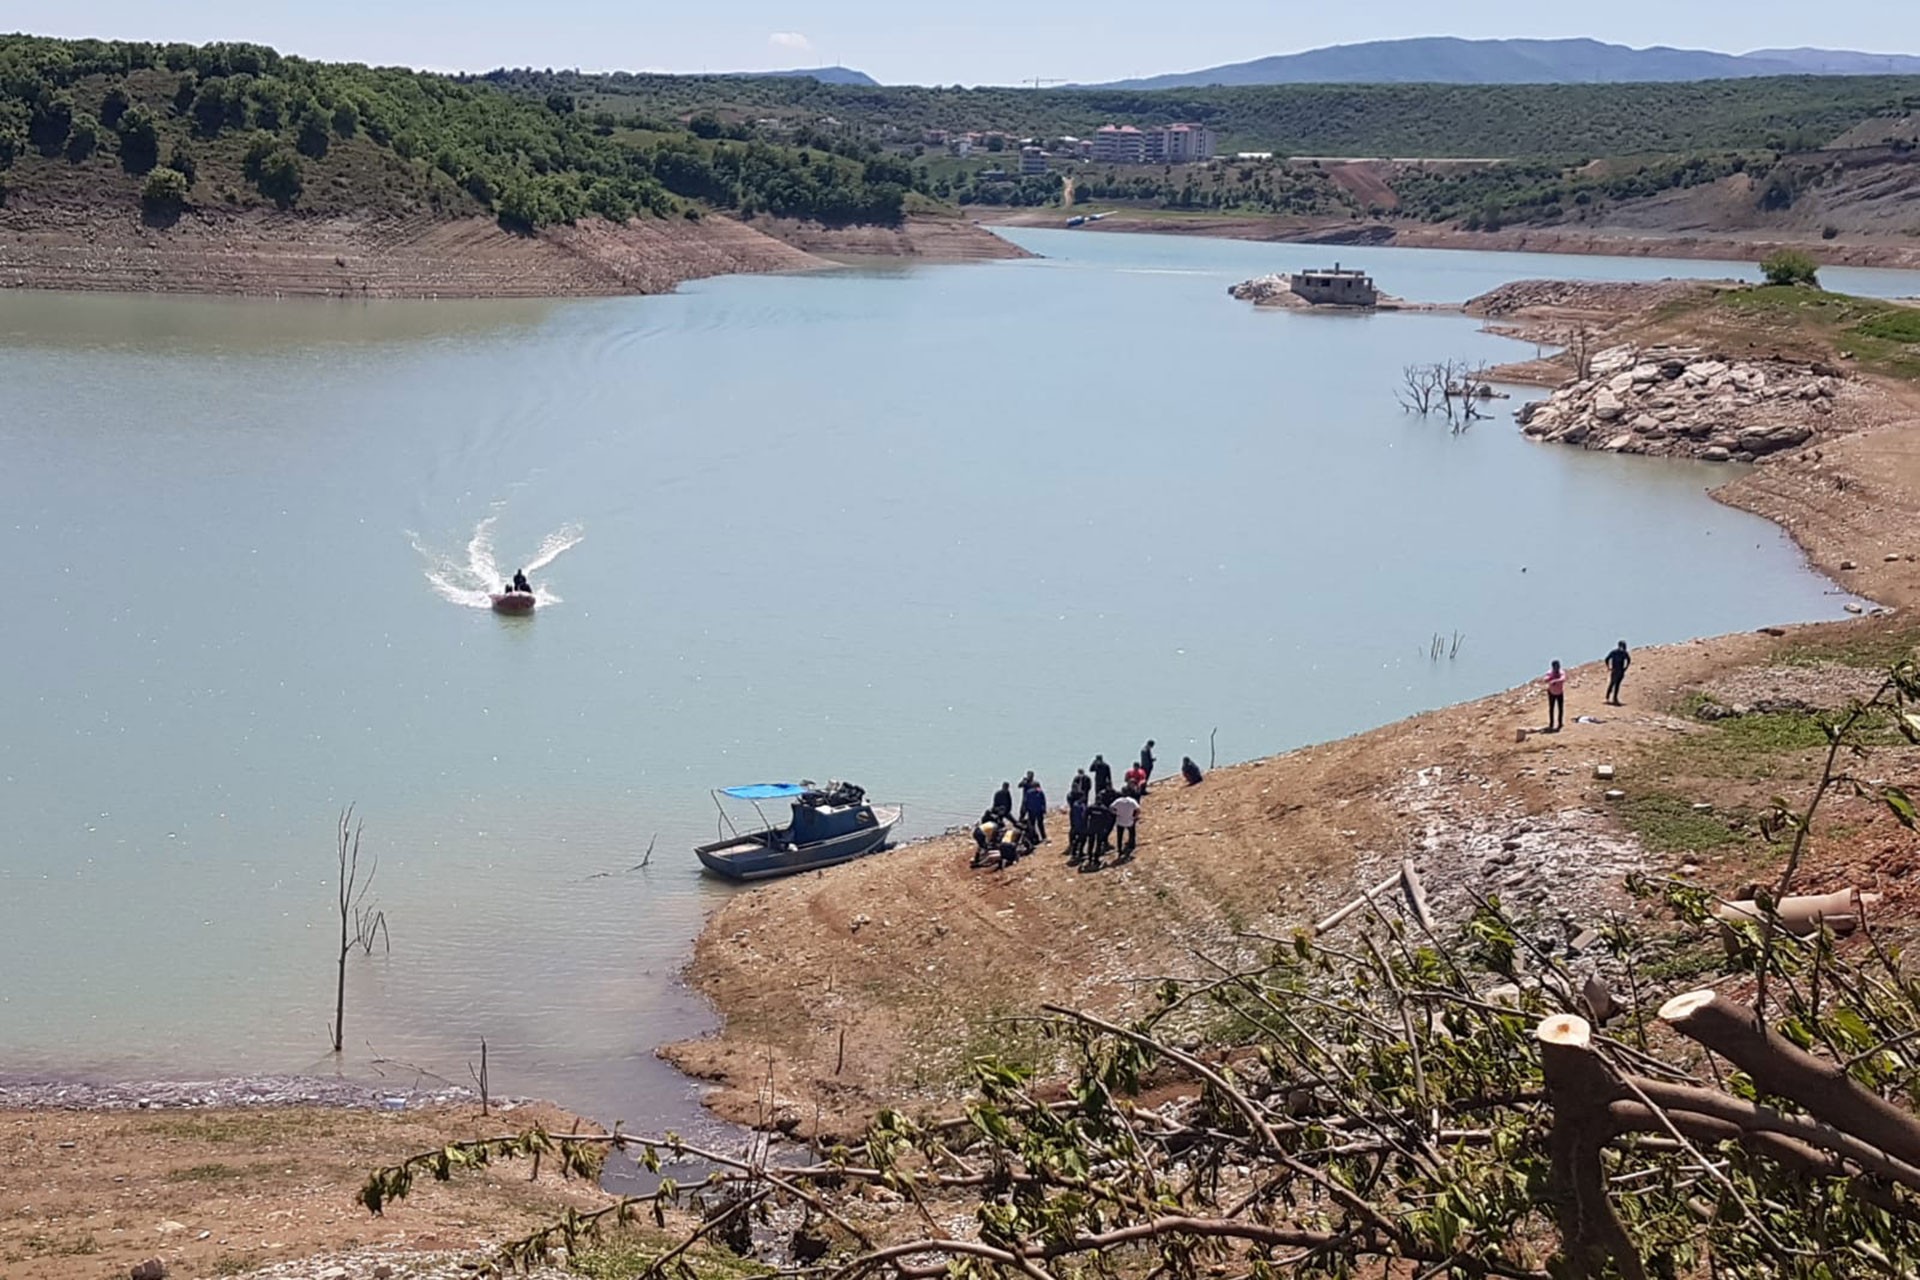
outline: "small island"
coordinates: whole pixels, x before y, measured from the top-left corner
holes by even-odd
[[[1337,262],[1330,268],[1311,269],[1295,273],[1277,273],[1242,282],[1228,288],[1230,296],[1263,307],[1280,307],[1303,310],[1320,309],[1347,311],[1442,311],[1459,309],[1438,304],[1415,303],[1381,292],[1370,275],[1362,270],[1344,268]]]

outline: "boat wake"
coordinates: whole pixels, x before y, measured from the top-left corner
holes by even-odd
[[[502,568],[496,556],[492,538],[496,517],[490,515],[478,523],[464,550],[464,558],[439,552],[422,544],[417,534],[409,534],[413,546],[426,562],[425,577],[435,593],[448,602],[475,609],[490,609],[492,594],[505,590],[514,568],[523,569],[531,578],[585,538],[581,525],[567,525],[545,537],[531,559]],[[536,580],[534,584],[537,605],[546,607],[563,602],[561,597]]]

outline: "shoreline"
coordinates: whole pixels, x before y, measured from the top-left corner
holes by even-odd
[[[0,210],[0,290],[367,299],[549,299],[645,295],[669,292],[685,282],[718,276],[832,269],[831,252],[935,262],[959,262],[1032,256],[986,229],[958,219],[911,214],[899,227],[839,227],[765,218],[743,221],[715,213],[697,218],[648,218],[617,225],[595,218],[526,235],[510,233],[488,218],[327,217],[261,212],[191,211],[167,227],[152,226],[135,214],[79,212],[15,202]]]
[[[1120,209],[1074,230],[1196,236],[1257,242],[1344,247],[1388,247],[1587,256],[1639,257],[1753,263],[1774,250],[1785,248],[1809,252],[1821,265],[1920,270],[1920,244],[1910,240],[1826,239],[1756,234],[1749,236],[1640,231],[1624,228],[1570,229],[1546,227],[1511,227],[1496,231],[1471,231],[1433,224],[1256,215],[1194,214]],[[1025,210],[983,214],[982,225],[1062,229],[1067,214],[1059,210]]]

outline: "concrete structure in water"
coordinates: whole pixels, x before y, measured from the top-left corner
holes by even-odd
[[[1288,282],[1291,291],[1305,301],[1317,305],[1372,307],[1378,302],[1378,293],[1370,276],[1359,270],[1343,270],[1337,262],[1333,268],[1310,270],[1289,275]]]

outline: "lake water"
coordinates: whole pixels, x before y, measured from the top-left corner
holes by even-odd
[[[1,623],[0,1072],[144,1076],[328,1068],[335,813],[356,802],[394,950],[350,964],[347,1069],[410,1082],[413,1065],[459,1082],[484,1035],[496,1090],[544,1096],[640,1127],[687,1122],[693,1091],[651,1051],[711,1022],[675,977],[704,914],[729,891],[699,877],[688,847],[715,831],[711,786],[795,776],[860,780],[923,833],[975,816],[997,783],[1032,767],[1055,789],[1097,750],[1123,760],[1151,735],[1164,758],[1269,754],[1517,683],[1559,658],[1841,612],[1841,600],[1775,529],[1703,496],[1728,471],[1531,446],[1502,414],[1459,438],[1398,411],[1391,390],[1407,362],[1524,354],[1459,317],[1262,314],[1225,296],[1233,280],[1334,257],[1327,249],[1028,230],[1037,261],[704,281],[668,297],[552,303],[327,303],[0,295],[0,519],[13,604]],[[1401,296],[1453,301],[1521,276],[1725,274],[1724,265],[1341,249]],[[544,555],[548,606],[527,620],[473,608],[490,564],[507,571]],[[1913,275],[1833,272],[1834,286],[1912,294]],[[1429,662],[1430,637],[1465,633],[1457,659]]]

